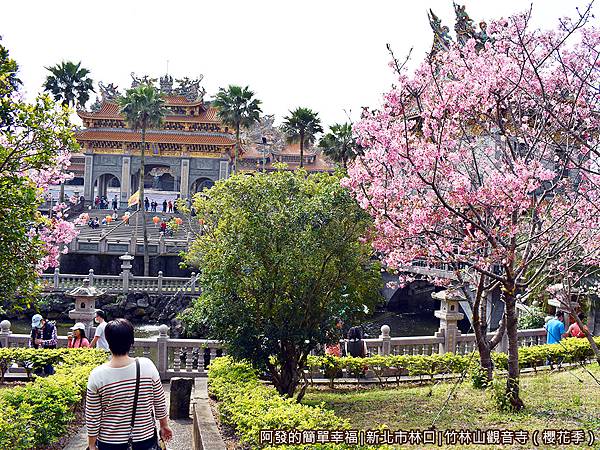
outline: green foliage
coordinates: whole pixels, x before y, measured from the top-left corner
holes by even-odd
[[[310,356],[307,361],[306,368],[311,372],[322,370],[326,378],[330,379],[333,385],[333,379],[332,375],[342,370],[355,377],[367,366],[382,383],[384,378],[394,377],[397,379],[402,375],[425,377],[432,379],[434,375],[460,373],[469,369],[474,387],[479,388],[485,388],[485,372],[478,364],[477,355],[458,355],[447,353],[428,355],[390,355],[386,356],[378,355],[364,358],[325,356]],[[545,365],[546,361],[572,363],[591,359],[594,355],[587,339],[570,338],[562,340],[560,344],[549,344],[519,348],[519,368],[535,368]],[[492,361],[496,369],[506,371],[508,366],[508,354],[492,352]],[[600,345],[600,336],[595,341]]]
[[[489,390],[491,397],[498,411],[507,413],[514,412],[511,402],[510,398],[510,394],[506,388],[506,382],[502,380],[493,380],[488,390]]]
[[[154,128],[159,126],[167,113],[167,111],[164,107],[164,101],[160,92],[152,85],[143,83],[135,87],[127,90],[125,96],[117,98],[118,103],[120,108],[120,112],[124,115],[128,125],[131,129],[144,131],[148,128]]]
[[[234,160],[233,173],[237,172],[237,160],[239,152],[240,142],[240,130],[243,128],[248,128],[258,121],[262,111],[260,107],[261,101],[254,97],[254,92],[250,90],[248,86],[244,87],[233,85],[229,85],[227,89],[220,88],[212,104],[218,111],[218,115],[223,124],[234,128],[236,136],[236,143],[234,151]]]
[[[186,313],[185,317],[188,327],[199,321],[208,328],[211,337],[227,342],[229,353],[237,358],[250,360],[260,368],[269,371],[278,387],[298,383],[298,368],[305,363],[307,355],[319,344],[327,343],[336,333],[336,318],[340,317],[346,322],[357,322],[379,301],[381,281],[379,264],[371,259],[371,247],[359,239],[369,231],[370,220],[340,184],[340,175],[317,174],[307,175],[304,171],[257,174],[253,177],[234,176],[195,196],[194,207],[198,217],[204,220],[205,233],[192,243],[185,257],[185,263],[200,268],[203,293],[194,306],[195,313]],[[279,375],[296,379],[288,383],[277,380]],[[276,356],[276,365],[269,362],[270,356]],[[293,387],[280,393],[293,394]]]
[[[10,58],[8,50],[0,44],[0,209],[2,213],[0,231],[0,295],[11,308],[17,308],[34,299],[39,289],[36,266],[46,253],[38,235],[30,235],[30,228],[43,226],[44,221],[37,209],[41,201],[37,184],[30,172],[44,171],[54,167],[59,153],[77,149],[78,145],[73,135],[68,110],[56,108],[55,103],[47,96],[40,96],[32,103],[24,102],[18,95],[19,82],[16,76],[18,67],[15,61]]]
[[[287,137],[289,142],[298,142],[303,146],[308,146],[314,142],[316,134],[323,132],[318,113],[308,108],[299,107],[295,110],[290,112],[288,116],[284,117],[284,121],[281,127]]]
[[[546,314],[542,308],[534,306],[529,306],[527,311],[520,311],[518,319],[518,329],[531,329],[542,328],[545,323],[545,318]]]
[[[357,145],[352,135],[352,127],[350,123],[346,123],[342,124],[335,124],[330,127],[330,132],[321,138],[319,145],[323,150],[323,153],[332,160],[342,164],[346,169],[348,161],[353,160],[357,153]]]
[[[93,85],[93,81],[88,76],[90,72],[88,69],[81,67],[81,62],[75,63],[70,61],[64,62],[64,61],[59,64],[46,68],[51,74],[47,76],[44,86],[45,91],[50,92],[56,101],[60,102],[67,107],[74,107],[78,106],[83,108],[89,99],[90,92],[94,92]]]
[[[323,405],[317,406],[310,406],[299,404],[292,399],[280,397],[274,389],[260,383],[256,372],[248,362],[236,362],[230,356],[214,359],[209,368],[209,393],[219,401],[218,408],[221,421],[234,429],[243,444],[253,448],[259,448],[260,430],[269,429],[293,429],[304,430],[327,429],[349,429],[349,423],[345,420],[339,418],[331,411],[325,409]],[[310,448],[322,449],[345,448],[337,445],[318,445]],[[280,446],[276,448],[293,449],[302,447],[290,446]]]
[[[33,382],[23,386],[0,390],[0,448],[22,450],[38,447],[45,447],[55,442],[66,432],[67,426],[72,419],[74,406],[81,401],[85,391],[89,374],[94,367],[106,361],[106,353],[100,350],[80,349],[65,349],[45,350],[2,348],[0,352],[0,361],[11,361],[15,362],[30,361],[36,366],[54,363],[56,374],[45,378],[36,378]]]
[[[489,383],[487,376],[487,371],[479,365],[471,369],[471,379],[473,387],[477,389],[484,389],[488,387]]]

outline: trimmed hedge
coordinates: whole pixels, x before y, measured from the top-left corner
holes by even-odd
[[[98,350],[82,349],[5,349],[0,349],[0,363],[15,362],[31,362],[33,368],[41,367],[51,362],[55,367],[55,374],[48,377],[36,377],[33,382],[24,385],[0,390],[0,448],[22,450],[47,446],[55,442],[66,433],[68,424],[74,418],[73,409],[81,401],[85,392],[89,375],[93,368],[107,360],[106,352]]]
[[[307,362],[307,368],[310,374],[322,369],[326,378],[330,378],[330,385],[333,386],[333,380],[339,372],[344,369],[350,374],[358,378],[367,366],[382,383],[384,378],[395,377],[398,382],[403,375],[426,377],[433,378],[434,375],[442,374],[461,373],[464,369],[474,370],[478,365],[479,361],[477,354],[457,355],[447,353],[428,355],[395,355],[383,356],[379,355],[363,358],[326,356],[309,356]],[[575,338],[564,339],[558,344],[549,344],[519,348],[519,363],[521,368],[536,368],[545,365],[546,361],[572,363],[593,358],[593,352],[587,339]],[[492,359],[496,369],[507,370],[508,354],[492,352]],[[600,336],[594,340],[600,345]]]
[[[259,382],[258,374],[247,361],[237,362],[228,356],[215,359],[210,365],[208,373],[209,377],[208,381],[209,391],[212,397],[219,401],[218,409],[221,421],[234,429],[243,444],[252,448],[259,448],[260,430],[273,429],[289,430],[294,429],[301,430],[346,429],[350,427],[349,422],[336,416],[333,411],[325,409],[323,405],[317,406],[310,406],[297,403],[294,399],[281,397],[275,389]],[[348,447],[334,444],[310,446],[316,449],[340,449]],[[306,447],[288,445],[273,447],[279,449],[301,449]]]

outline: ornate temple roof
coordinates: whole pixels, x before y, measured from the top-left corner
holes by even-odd
[[[226,146],[234,146],[235,140],[220,135],[199,133],[183,132],[164,132],[148,131],[145,136],[148,143],[166,143],[189,144]],[[79,141],[104,141],[127,142],[141,142],[141,132],[126,129],[120,130],[95,130],[85,129],[76,133],[76,136]]]
[[[166,121],[200,123],[220,123],[217,114],[217,109],[209,106],[202,102],[187,102],[184,97],[176,96],[169,96],[164,98],[166,106],[205,106],[201,109],[200,114],[194,115],[189,114],[185,115],[167,115],[164,120]],[[105,100],[100,103],[98,111],[90,111],[80,110],[76,113],[83,119],[119,119],[124,120],[123,116],[119,114],[119,107],[117,103],[113,101]]]
[[[477,47],[480,48],[490,39],[487,33],[487,24],[483,20],[479,24],[480,31],[476,31],[473,21],[466,12],[464,5],[459,5],[453,2],[455,14],[455,24],[454,28],[456,35],[456,42],[462,46],[470,39],[475,39],[477,42]],[[432,49],[430,54],[433,55],[439,51],[447,51],[453,40],[449,33],[450,31],[449,27],[442,25],[441,19],[430,9],[428,13],[429,22],[433,32],[433,40]]]

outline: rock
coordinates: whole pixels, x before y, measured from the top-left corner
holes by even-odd
[[[140,318],[144,318],[142,317],[146,315],[146,313],[145,309],[141,308],[137,308],[134,313],[134,316],[139,319]]]
[[[189,417],[191,392],[194,380],[191,378],[172,378],[170,385],[170,411],[169,415],[171,420],[178,419],[188,419]]]
[[[138,298],[137,303],[138,307],[145,308],[147,308],[149,305],[148,299],[144,297],[143,297],[139,299]]]
[[[127,311],[131,311],[137,309],[138,307],[137,303],[131,302],[128,301],[124,306],[124,309]]]

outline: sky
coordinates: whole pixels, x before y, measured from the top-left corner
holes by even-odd
[[[64,60],[81,61],[95,82],[114,83],[121,89],[131,87],[131,72],[157,78],[167,72],[175,78],[204,76],[203,83],[209,100],[220,88],[231,84],[248,85],[263,103],[262,108],[265,114],[275,114],[277,124],[292,109],[302,106],[317,111],[324,125],[358,119],[362,106],[378,107],[382,95],[395,82],[386,45],[390,43],[397,57],[402,60],[411,48],[414,65],[431,49],[432,34],[426,13],[430,7],[453,32],[454,14],[451,0],[394,1],[314,0],[243,0],[237,1],[123,0],[77,1],[1,0],[0,5],[0,33],[3,42],[19,65],[26,98],[35,98],[48,72],[44,68]],[[466,10],[475,23],[507,16],[528,9],[532,2],[520,0],[465,0]],[[584,6],[584,1],[566,0],[536,0],[533,5],[533,24],[545,28],[555,27],[560,17],[576,15],[576,6]]]

